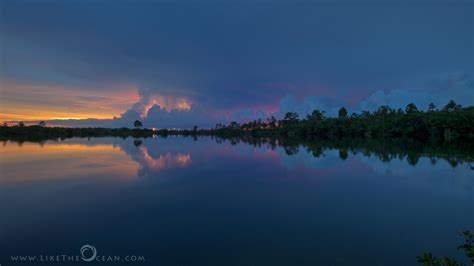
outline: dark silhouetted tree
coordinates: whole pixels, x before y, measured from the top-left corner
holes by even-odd
[[[46,126],[46,122],[44,121],[40,121],[38,124],[39,126],[44,127]]]
[[[347,118],[348,113],[346,108],[342,107],[338,112],[338,115],[340,119],[344,119]]]
[[[414,103],[411,103],[407,105],[405,109],[405,112],[408,114],[416,113],[418,112],[418,108],[417,107]]]
[[[380,106],[375,113],[376,115],[384,117],[388,116],[391,112],[392,111],[389,106]]]
[[[273,116],[271,116],[268,121],[268,123],[270,127],[271,128],[275,128],[277,125],[277,119]]]
[[[450,100],[448,104],[442,109],[445,111],[450,112],[455,111],[461,108],[461,105],[458,105],[454,100]]]
[[[310,114],[312,115],[308,115],[307,118],[309,120],[316,121],[320,121],[324,119],[324,111],[315,110]]]
[[[136,147],[140,146],[142,144],[142,140],[140,139],[134,139],[134,142],[133,142]]]
[[[233,121],[231,123],[230,121],[229,128],[235,130],[239,128],[239,124],[237,122]]]
[[[295,112],[287,112],[284,117],[284,120],[291,121],[297,121],[299,117],[299,115]]]
[[[431,102],[428,107],[428,111],[431,112],[435,112],[436,110],[436,105],[435,104]]]
[[[139,128],[143,127],[143,125],[141,121],[140,120],[136,120],[134,123],[134,127],[138,129]]]

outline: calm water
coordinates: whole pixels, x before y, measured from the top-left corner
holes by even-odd
[[[460,230],[474,227],[474,177],[473,164],[456,159],[447,160],[424,157],[414,159],[403,156],[382,156],[367,151],[357,152],[334,149],[312,149],[295,146],[286,149],[265,144],[257,146],[205,138],[168,137],[139,140],[114,138],[86,139],[72,139],[60,142],[49,141],[43,144],[6,142],[0,145],[1,165],[0,192],[0,265],[37,265],[41,263],[16,263],[11,261],[11,255],[80,255],[79,249],[86,244],[93,245],[99,255],[114,256],[138,255],[147,259],[135,265],[416,265],[415,257],[427,249],[438,255],[461,255],[455,250],[460,241],[457,234]],[[53,265],[92,265],[83,261],[59,263]],[[114,265],[118,263],[98,263],[102,265]]]

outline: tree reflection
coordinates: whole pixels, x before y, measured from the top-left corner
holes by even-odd
[[[218,144],[227,141],[232,145],[236,145],[240,143],[244,143],[252,145],[256,147],[261,147],[266,145],[269,149],[274,150],[278,147],[282,147],[288,156],[292,156],[297,154],[300,148],[306,148],[314,157],[318,158],[322,156],[325,150],[339,150],[339,158],[342,160],[347,160],[350,151],[353,155],[360,154],[366,157],[376,156],[381,162],[389,162],[395,159],[404,160],[408,163],[413,166],[417,165],[421,157],[428,157],[433,166],[440,160],[446,161],[451,167],[456,168],[459,164],[468,163],[470,170],[474,169],[470,164],[474,161],[474,146],[470,144],[430,143],[423,143],[408,139],[394,140],[362,139],[351,139],[329,140],[322,139],[308,140],[299,140],[292,138],[281,138],[259,137],[244,136],[227,138],[217,137],[213,137]]]
[[[134,141],[133,142],[136,147],[137,147],[141,145],[143,141],[140,139],[134,139]]]
[[[369,139],[341,139],[337,140],[317,139],[312,140],[292,138],[257,137],[245,135],[243,136],[224,137],[212,136],[191,136],[194,141],[199,141],[200,138],[209,138],[214,140],[218,144],[230,143],[232,145],[247,144],[258,148],[262,147],[272,150],[280,148],[289,156],[297,155],[301,149],[308,151],[314,158],[320,158],[326,150],[338,150],[340,160],[349,160],[349,153],[355,155],[359,154],[365,157],[370,157],[374,156],[383,162],[390,162],[393,160],[403,160],[413,166],[417,165],[421,157],[426,157],[432,165],[436,165],[440,160],[446,161],[453,169],[467,162],[467,169],[474,170],[474,166],[472,164],[474,160],[474,144],[470,143],[457,144],[447,143],[423,143],[412,140],[404,139],[389,140]],[[188,151],[173,152],[165,151],[158,156],[151,156],[149,152],[150,147],[145,146],[142,139],[133,139],[128,146],[123,144],[119,144],[123,150],[127,152],[135,161],[139,162],[142,167],[154,171],[171,167],[183,167],[188,165],[191,160],[191,156]],[[9,142],[13,142],[20,146],[23,144],[24,140],[8,140]],[[3,146],[7,145],[7,140],[3,141]],[[167,136],[160,136],[158,138],[165,139]],[[185,135],[179,137],[186,138],[191,137]],[[34,141],[30,140],[29,142],[34,142],[39,143],[42,141]]]
[[[346,149],[343,149],[339,150],[339,156],[342,160],[346,160],[348,157],[348,151]]]

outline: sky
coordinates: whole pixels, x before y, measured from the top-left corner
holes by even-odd
[[[315,109],[323,110],[333,116],[342,105],[351,112],[372,111],[383,105],[399,108],[413,102],[424,110],[431,101],[440,107],[452,99],[465,106],[474,104],[474,1],[442,0],[380,0],[342,0],[288,1],[250,0],[232,1],[205,0],[159,1],[92,0],[76,1],[42,0],[0,0],[0,121],[47,121],[51,124],[70,126],[104,126],[111,127],[132,126],[134,120],[141,119],[146,127],[209,127],[234,120],[241,122],[273,115],[279,118],[289,111],[298,112],[301,117]]]

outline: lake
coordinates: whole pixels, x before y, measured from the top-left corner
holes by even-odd
[[[397,147],[388,148],[382,145],[372,147],[344,148],[344,144],[284,145],[278,142],[227,140],[209,137],[188,137],[171,136],[141,139],[101,138],[48,141],[42,143],[6,141],[0,144],[1,165],[0,192],[0,265],[107,265],[128,264],[134,258],[136,265],[417,265],[415,257],[425,251],[462,258],[462,254],[455,248],[462,242],[457,233],[464,229],[474,229],[474,164],[461,155],[436,155],[418,151],[393,152]],[[33,262],[12,261],[12,256],[36,256]],[[92,255],[97,255],[92,262],[86,262]]]

